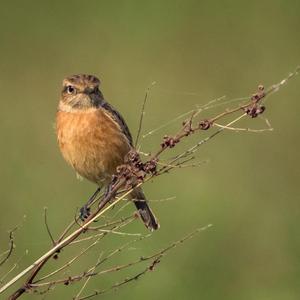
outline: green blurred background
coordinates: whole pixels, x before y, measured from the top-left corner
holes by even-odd
[[[291,0],[249,1],[92,1],[1,1],[0,20],[0,68],[1,200],[0,243],[2,252],[7,246],[7,231],[27,218],[16,235],[17,248],[11,264],[28,249],[30,253],[21,260],[18,271],[25,267],[51,246],[43,224],[43,208],[47,206],[52,230],[56,236],[73,217],[75,211],[96,187],[87,181],[79,182],[61,157],[57,147],[54,126],[55,114],[62,80],[65,76],[76,73],[91,73],[101,77],[103,94],[121,111],[135,136],[142,102],[146,88],[154,81],[158,82],[151,91],[145,117],[144,132],[157,127],[181,113],[226,94],[227,99],[250,95],[260,83],[268,86],[281,80],[300,63],[300,2]],[[167,245],[197,227],[212,223],[213,227],[170,253],[162,262],[156,271],[114,293],[106,294],[103,299],[213,299],[233,300],[300,299],[300,263],[299,146],[299,78],[295,78],[268,100],[265,116],[271,121],[274,131],[259,134],[226,132],[201,148],[197,158],[211,161],[200,168],[179,170],[144,186],[149,200],[177,196],[173,201],[152,204],[160,220],[161,229],[145,242],[138,244],[117,261],[128,261]],[[117,242],[123,243],[126,238],[114,237],[79,263],[81,270],[92,263],[102,249],[112,249]],[[173,125],[142,142],[144,152],[155,149],[164,134],[174,132],[179,126]],[[70,299],[79,290],[80,284],[69,287],[59,287],[45,299]],[[89,282],[88,291],[99,289],[124,277],[125,273],[116,276],[95,278]],[[242,126],[260,128],[264,126],[262,120],[247,120]],[[145,232],[141,224],[137,222],[131,231]],[[211,116],[224,108],[207,111]],[[23,299],[43,298],[30,294]]]

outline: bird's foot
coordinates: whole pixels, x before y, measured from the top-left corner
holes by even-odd
[[[91,212],[90,206],[92,205],[100,191],[102,191],[101,190],[100,186],[90,198],[88,201],[80,210],[79,218],[83,221],[89,217],[91,213],[90,210]]]
[[[80,217],[81,221],[85,221],[90,215],[90,207],[89,207],[86,205],[84,206],[80,209],[79,219]]]

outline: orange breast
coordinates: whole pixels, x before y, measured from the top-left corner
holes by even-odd
[[[66,161],[75,169],[77,173],[91,181],[100,184],[109,181],[111,177],[115,172],[117,166],[123,163],[125,155],[130,151],[130,146],[127,139],[120,129],[119,125],[102,109],[95,109],[86,111],[67,112],[59,111],[57,115],[56,125],[58,142],[62,154]]]

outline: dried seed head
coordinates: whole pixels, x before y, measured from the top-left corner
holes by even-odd
[[[211,122],[208,120],[202,120],[201,122],[200,120],[199,127],[201,130],[208,130],[211,126]]]
[[[153,159],[145,163],[144,167],[144,171],[147,173],[151,174],[155,174],[157,169],[157,161],[159,160],[155,159]]]
[[[248,107],[244,109],[245,113],[251,117],[251,118],[255,118],[260,114],[262,114],[265,110],[265,106],[260,106],[256,104],[255,103],[252,107]]]
[[[173,148],[179,141],[179,139],[178,138],[170,137],[166,135],[166,136],[163,137],[163,142],[161,143],[161,147],[164,148],[168,148],[166,147]]]

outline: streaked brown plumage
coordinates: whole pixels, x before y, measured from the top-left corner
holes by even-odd
[[[117,166],[123,164],[126,155],[132,147],[132,138],[129,130],[122,116],[109,104],[104,99],[102,94],[98,88],[100,82],[95,76],[89,75],[74,75],[63,80],[63,88],[57,114],[56,124],[58,143],[63,156],[79,175],[101,186],[105,186],[109,184],[112,176],[116,171]],[[140,216],[146,226],[151,230],[157,229],[159,225],[147,203],[145,197],[141,188],[136,188],[131,194],[132,199],[143,200],[134,202],[138,210]]]

